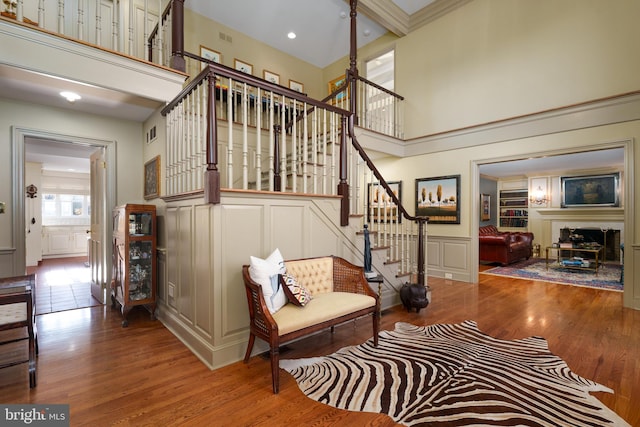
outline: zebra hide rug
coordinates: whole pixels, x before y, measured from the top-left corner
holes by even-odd
[[[474,321],[466,321],[460,324],[445,324],[420,327],[405,323],[397,323],[394,331],[384,331],[379,334],[379,346],[374,348],[372,338],[361,345],[344,348],[331,355],[317,358],[282,360],[279,366],[293,375],[304,394],[317,401],[341,409],[389,414],[393,420],[407,426],[468,425],[579,426],[629,426],[625,421],[588,392],[613,390],[574,374],[562,359],[550,353],[546,340],[540,337],[509,341],[493,338],[479,331]]]

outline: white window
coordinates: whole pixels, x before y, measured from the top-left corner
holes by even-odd
[[[394,51],[392,50],[366,61],[366,79],[375,84],[377,86],[367,85],[365,94],[366,100],[365,122],[363,127],[389,135],[397,136],[398,130],[396,121],[398,120],[398,99],[389,92],[395,92],[394,71]],[[388,91],[380,90],[381,87]]]
[[[42,210],[43,222],[46,223],[50,220],[60,219],[83,218],[90,218],[90,197],[86,195],[63,194],[43,193]]]
[[[394,92],[394,49],[369,60],[366,63],[366,78],[372,82],[389,90]]]

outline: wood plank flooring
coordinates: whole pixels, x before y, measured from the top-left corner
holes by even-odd
[[[302,426],[389,426],[396,425],[385,415],[349,412],[328,407],[304,397],[290,375],[281,370],[281,390],[279,395],[272,395],[269,361],[257,355],[246,365],[241,362],[211,372],[158,321],[151,321],[146,311],[138,307],[130,313],[129,328],[120,328],[120,314],[107,305],[38,316],[40,352],[38,359],[38,386],[30,391],[25,365],[0,371],[0,403],[70,403],[71,426],[143,425],[148,426]],[[613,389],[615,394],[593,393],[596,397],[633,425],[640,427],[640,312],[622,308],[622,293],[481,275],[479,285],[429,277],[433,302],[418,314],[407,313],[401,306],[385,311],[382,318],[382,329],[392,329],[396,321],[403,321],[419,325],[460,322],[467,319],[475,320],[482,331],[500,339],[515,339],[536,335],[546,338],[553,353],[563,358],[574,372]],[[283,358],[295,358],[328,354],[344,346],[358,344],[370,337],[370,319],[360,319],[336,328],[333,336],[329,331],[293,344]]]

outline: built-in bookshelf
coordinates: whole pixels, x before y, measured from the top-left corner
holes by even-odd
[[[501,190],[499,200],[499,227],[506,228],[526,229],[528,226],[528,189],[514,189],[512,190]]]

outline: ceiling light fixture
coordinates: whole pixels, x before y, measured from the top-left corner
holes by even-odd
[[[60,95],[65,98],[68,102],[72,103],[76,101],[81,99],[81,96],[76,93],[68,91],[62,91],[64,92],[60,92]]]
[[[294,39],[296,38],[296,34],[295,33],[291,31],[291,33],[290,31],[287,35],[287,37],[290,39]]]

